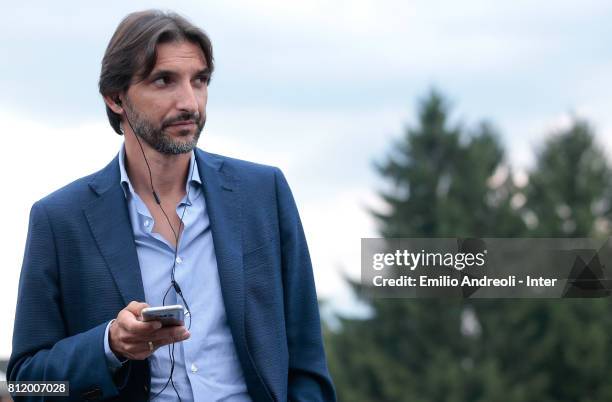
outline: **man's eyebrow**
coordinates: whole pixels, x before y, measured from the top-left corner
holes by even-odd
[[[162,69],[160,70],[156,70],[152,71],[149,75],[149,77],[169,76],[177,75],[176,74],[174,71]]]
[[[210,75],[210,69],[207,67],[203,69],[196,73],[196,75],[200,76],[201,75]]]
[[[171,70],[162,69],[151,72],[149,76],[150,77],[172,76],[174,76],[178,74],[176,72]],[[207,67],[195,73],[194,76],[209,75],[211,70]]]

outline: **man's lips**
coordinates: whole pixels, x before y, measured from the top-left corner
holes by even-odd
[[[173,123],[167,126],[174,127],[188,127],[196,124],[195,123],[194,121],[181,121],[183,122],[179,122]]]

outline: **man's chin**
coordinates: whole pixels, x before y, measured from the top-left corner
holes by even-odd
[[[201,131],[197,130],[182,129],[184,130],[168,130],[164,129],[161,136],[157,138],[159,142],[154,146],[160,153],[177,155],[190,152],[195,148],[199,139]]]
[[[166,154],[170,154],[177,155],[187,153],[192,151],[196,146],[198,141],[192,137],[190,139],[185,141],[181,140],[174,140],[169,143],[164,144],[161,148],[162,149],[158,148],[159,151]]]

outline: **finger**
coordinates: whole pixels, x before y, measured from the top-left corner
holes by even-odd
[[[125,311],[126,312],[121,311],[119,315],[117,321],[119,325],[124,331],[128,332],[128,336],[144,336],[152,333],[161,328],[162,324],[158,321],[152,321],[146,322],[138,320],[131,312]]]
[[[152,341],[156,344],[166,344],[178,342],[188,339],[190,335],[189,331],[183,326],[174,326],[170,327],[164,327],[155,331],[149,332],[145,334],[139,333],[126,333],[122,340],[127,343],[134,344],[141,344],[144,342]]]
[[[121,323],[124,330],[132,337],[145,337],[153,333],[161,328],[162,324],[158,321],[143,322],[138,320],[127,319]]]
[[[172,339],[164,339],[155,342],[151,341],[153,345],[149,345],[149,341],[140,341],[126,345],[126,354],[130,359],[135,360],[142,360],[147,358],[153,354],[156,350],[163,347],[176,342]]]
[[[177,325],[175,326],[166,326],[161,328],[156,331],[155,332],[156,335],[159,334],[163,336],[168,335],[176,335],[181,334],[185,332],[187,332],[187,328],[183,325]]]
[[[142,360],[147,358],[159,347],[153,343],[153,349],[149,346],[148,342],[144,342],[140,342],[126,345],[126,353],[130,360]]]
[[[147,303],[134,301],[132,301],[124,308],[129,311],[137,317],[140,316],[142,309],[149,307],[150,307]]]
[[[172,343],[184,341],[190,337],[189,331],[183,326],[177,327],[166,327],[156,331],[147,339],[147,341],[151,340],[157,345],[164,345]]]

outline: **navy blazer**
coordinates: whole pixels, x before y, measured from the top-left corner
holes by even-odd
[[[11,357],[8,366],[7,379],[11,381],[42,380],[68,380],[71,400],[89,400],[144,401],[149,399],[150,370],[148,360],[130,361],[113,375],[108,368],[103,345],[105,326],[131,301],[145,299],[139,264],[125,197],[121,187],[118,161],[116,156],[103,170],[74,182],[35,203],[32,208],[19,287]],[[249,393],[254,401],[335,401],[334,388],[326,365],[315,289],[309,253],[297,209],[289,187],[281,171],[277,168],[220,156],[196,149],[196,156],[211,226],[223,298],[229,325]]]

